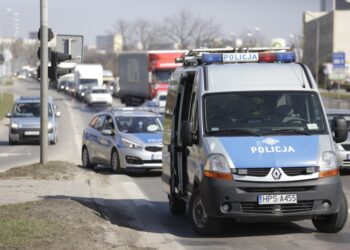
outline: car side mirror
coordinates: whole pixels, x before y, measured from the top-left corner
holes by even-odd
[[[57,111],[56,113],[56,117],[61,117],[61,112]]]
[[[106,129],[101,131],[102,135],[107,136],[114,136],[115,134],[114,130],[112,130]]]
[[[12,117],[12,113],[7,113],[6,116],[7,118],[11,118]]]
[[[197,143],[197,136],[192,132],[191,125],[189,121],[183,121],[181,125],[180,131],[181,135],[181,139],[182,145],[186,147],[187,146],[191,146],[196,143]]]
[[[333,138],[336,143],[340,143],[345,141],[347,138],[348,134],[348,130],[346,120],[342,118],[334,118],[332,121],[332,130],[334,133],[334,138]]]

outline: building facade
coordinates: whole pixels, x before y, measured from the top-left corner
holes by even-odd
[[[303,33],[304,37],[303,56],[303,61],[310,69],[317,79],[317,74],[322,75],[322,64],[332,62],[332,56],[333,52],[345,52],[347,63],[350,63],[350,30],[347,24],[350,24],[350,11],[340,10],[339,11],[323,12],[305,12],[303,18]],[[323,80],[321,76],[319,80]]]

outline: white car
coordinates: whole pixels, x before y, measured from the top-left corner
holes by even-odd
[[[86,94],[86,100],[88,105],[102,104],[106,105],[111,106],[113,102],[113,99],[111,93],[104,87],[96,87],[98,86],[90,88]]]
[[[158,92],[156,97],[155,100],[156,101],[159,103],[159,107],[165,107],[167,96],[167,91],[162,91]]]
[[[347,140],[341,143],[337,143],[337,145],[338,153],[342,161],[341,169],[350,169],[350,110],[340,109],[328,109],[326,111],[329,122],[332,124],[332,120],[336,117],[337,118],[342,118],[346,120],[348,128],[348,136]]]

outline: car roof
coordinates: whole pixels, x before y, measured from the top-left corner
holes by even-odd
[[[40,96],[19,96],[21,97],[17,98],[15,103],[40,103],[41,99],[40,100]],[[53,102],[53,99],[50,95],[48,98],[48,102]]]
[[[159,113],[154,110],[149,108],[135,107],[124,107],[120,108],[112,108],[111,110],[104,112],[99,113],[98,115],[103,114],[109,114],[113,116],[130,116],[128,117],[143,116],[156,117],[161,116]]]

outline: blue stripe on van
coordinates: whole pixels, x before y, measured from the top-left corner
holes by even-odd
[[[319,135],[312,135],[310,136],[282,136],[260,137],[218,137],[219,140],[231,158],[233,163],[236,168],[261,168],[270,167],[274,168],[281,167],[289,167],[316,166],[319,155]]]

